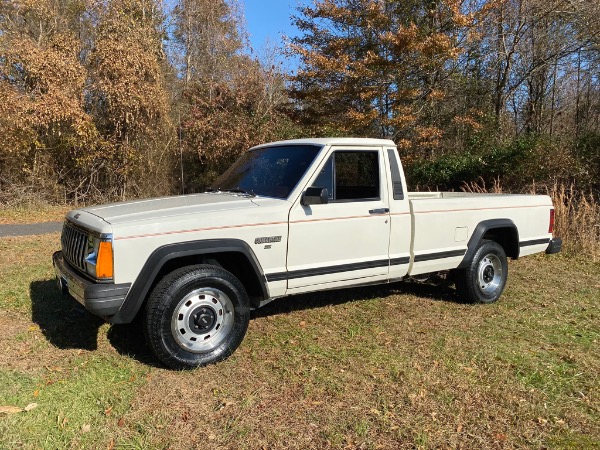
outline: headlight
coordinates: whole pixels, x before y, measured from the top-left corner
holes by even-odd
[[[112,235],[104,235],[100,237],[90,235],[88,238],[87,249],[87,255],[85,259],[87,268],[87,273],[91,276],[99,280],[107,280],[113,278],[113,260]]]

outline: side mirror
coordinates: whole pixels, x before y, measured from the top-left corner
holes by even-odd
[[[327,188],[313,187],[308,187],[302,196],[301,204],[306,206],[310,205],[321,204],[327,204],[329,200],[329,196]]]

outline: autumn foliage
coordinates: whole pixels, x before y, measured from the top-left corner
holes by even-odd
[[[105,196],[115,198],[139,194],[140,186],[136,184],[136,169],[151,139],[165,139],[159,132],[170,128],[168,98],[160,56],[161,42],[156,25],[160,19],[150,2],[132,0],[111,3],[75,1],[31,1],[2,2],[1,25],[5,31],[0,37],[0,88],[6,101],[0,106],[3,119],[0,132],[5,140],[1,149],[3,200],[8,202],[19,194],[10,188],[29,190],[33,193],[77,201]],[[54,190],[40,190],[40,183],[48,183]]]
[[[426,114],[445,98],[444,82],[445,70],[460,55],[459,34],[468,32],[474,15],[461,12],[459,1],[419,2],[413,1],[327,0],[302,8],[294,23],[305,34],[293,40],[292,50],[302,57],[303,67],[293,79],[292,97],[303,107],[297,112],[308,125],[316,127],[318,133],[336,133],[387,137],[398,141],[401,147],[411,145],[426,149],[433,149],[439,146],[441,131],[440,124],[427,120]]]
[[[234,5],[223,1],[191,0],[179,2],[170,10],[162,2],[154,0],[19,0],[0,3],[0,169],[1,203],[17,203],[31,199],[55,202],[94,202],[164,194],[204,188],[212,176],[251,145],[277,136],[288,119],[276,110],[276,104],[285,100],[282,77],[274,68],[267,70],[242,52],[245,37]],[[167,30],[167,21],[172,19],[176,27]]]
[[[291,41],[290,51],[301,58],[302,64],[291,80],[294,118],[316,135],[334,134],[391,138],[398,144],[413,185],[448,188],[485,176],[490,178],[508,175],[505,162],[513,157],[511,171],[517,175],[506,181],[516,190],[535,180],[576,182],[600,187],[598,167],[600,124],[600,83],[596,73],[600,58],[600,8],[598,2],[567,2],[556,0],[490,0],[481,2],[462,0],[320,0],[299,10],[294,22],[302,33]]]
[[[281,88],[271,84],[280,81],[273,74],[263,70],[254,63],[248,62],[248,66],[234,79],[227,82],[212,82],[208,80],[190,84],[184,93],[184,101],[183,106],[187,112],[181,126],[184,138],[187,172],[184,187],[190,190],[196,190],[207,186],[247,149],[258,144],[286,138],[295,137],[296,130],[289,119],[277,111],[278,100],[273,97]]]
[[[257,58],[250,47],[241,4],[234,0],[13,0],[0,2],[0,205],[34,201],[85,203],[204,190],[229,163],[249,147],[262,142],[304,136],[346,135],[391,138],[398,144],[412,188],[460,188],[463,182],[500,180],[511,190],[524,190],[534,183],[574,183],[586,192],[598,193],[600,174],[600,8],[598,2],[566,2],[559,0],[317,0],[298,7],[293,21],[300,33],[289,41],[285,53],[300,63],[290,74],[283,73],[277,48],[269,58]]]

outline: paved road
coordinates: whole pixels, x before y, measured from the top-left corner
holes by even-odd
[[[17,224],[0,225],[0,238],[5,237],[36,235],[52,233],[61,231],[63,222],[43,222],[45,223]]]

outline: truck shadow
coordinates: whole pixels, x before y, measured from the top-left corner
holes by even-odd
[[[97,343],[98,329],[104,322],[86,311],[84,307],[71,298],[62,295],[54,280],[44,280],[42,281],[33,281],[30,285],[30,296],[32,304],[32,321],[37,324],[45,337],[54,346],[63,349],[76,349],[93,350],[97,349]]]
[[[98,337],[99,329],[105,322],[87,311],[73,299],[62,295],[54,280],[43,280],[30,283],[30,296],[32,303],[32,321],[38,325],[45,338],[54,346],[61,349],[73,349],[96,350],[98,346]],[[276,300],[252,312],[251,319],[353,302],[357,302],[372,298],[385,297],[396,294],[411,295],[437,301],[462,303],[455,290],[446,282],[427,282],[409,280],[399,283],[326,291],[309,294],[302,294]],[[124,325],[113,325],[108,329],[107,337],[110,343],[119,354],[132,358],[143,364],[156,367],[162,367],[145,343],[141,321],[136,319],[133,323]]]
[[[30,283],[30,296],[32,304],[32,321],[38,325],[41,331],[50,344],[61,349],[72,349],[97,350],[99,329],[105,322],[87,311],[83,306],[70,297],[61,294],[54,280],[43,280]],[[159,366],[158,362],[151,353],[145,342],[140,321],[136,320],[132,324],[122,325],[111,325],[107,333],[108,340],[118,353],[131,357],[142,363],[153,366]]]
[[[152,353],[145,340],[142,321],[137,317],[131,324],[113,325],[108,329],[107,337],[110,343],[119,354],[129,357],[143,364],[154,367],[164,368]]]
[[[358,302],[374,298],[387,297],[391,295],[411,295],[437,301],[442,301],[460,304],[465,303],[458,295],[455,289],[451,287],[451,282],[444,279],[433,278],[426,281],[411,279],[385,285],[378,285],[321,291],[307,294],[300,294],[275,300],[261,308],[253,311],[252,318],[264,317],[298,311],[354,302]]]

